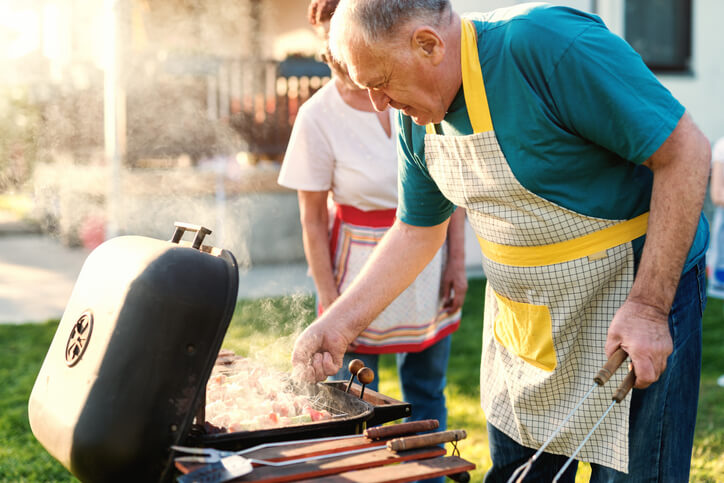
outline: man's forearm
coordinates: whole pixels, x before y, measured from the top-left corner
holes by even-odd
[[[617,311],[609,327],[605,348],[608,357],[619,347],[625,350],[630,357],[636,374],[635,388],[643,389],[655,382],[666,368],[668,356],[673,352],[673,345],[668,323],[670,309],[679,283],[681,272],[697,228],[708,179],[709,157],[708,142],[686,113],[667,140],[645,164],[652,169],[654,180],[650,209],[647,236],[638,270],[631,290],[626,300]]]
[[[641,260],[629,300],[641,302],[667,315],[674,297],[684,263],[696,231],[706,192],[710,162],[710,151],[708,142],[686,113],[672,135],[647,163],[654,173],[654,179],[647,235]]]
[[[444,241],[447,228],[447,221],[434,227],[414,227],[397,220],[383,238],[361,272],[352,284],[319,320],[333,320],[336,327],[343,327],[347,337],[352,340],[360,333],[406,288],[411,284],[433,257]]]

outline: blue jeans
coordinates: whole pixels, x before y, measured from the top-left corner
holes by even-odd
[[[447,412],[444,392],[451,342],[451,336],[447,336],[423,351],[396,354],[398,374],[401,385],[402,399],[411,404],[411,416],[405,419],[411,421],[429,419],[437,419],[440,424],[438,431],[444,431],[447,427]],[[379,356],[374,354],[345,353],[342,369],[332,379],[342,379],[348,381],[350,376],[348,369],[349,362],[355,358],[363,361],[366,367],[370,367],[377,377]],[[374,381],[366,387],[378,391],[378,381],[376,376]],[[444,478],[423,480],[427,483],[443,482]]]
[[[625,474],[593,463],[590,483],[615,482],[688,482],[698,400],[701,360],[702,336],[702,317],[706,302],[706,281],[705,262],[703,258],[698,264],[681,277],[669,317],[669,328],[675,348],[667,361],[667,368],[656,383],[643,390],[634,389],[632,393],[629,434],[629,473]],[[531,457],[535,450],[522,446],[488,423],[488,435],[493,466],[486,475],[485,483],[506,482],[512,472]],[[551,481],[565,461],[566,457],[544,453],[534,464],[525,481]],[[561,481],[573,482],[575,478],[575,464],[571,464]]]

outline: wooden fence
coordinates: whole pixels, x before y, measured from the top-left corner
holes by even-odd
[[[286,148],[299,107],[328,80],[329,76],[311,75],[284,75],[280,63],[271,61],[255,62],[227,61],[219,66],[218,75],[208,75],[208,114],[210,119],[228,120],[231,127],[238,132],[247,145],[250,153],[257,156],[280,160]]]

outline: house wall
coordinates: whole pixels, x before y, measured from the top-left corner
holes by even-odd
[[[269,3],[267,14],[267,22],[265,26],[271,34],[271,48],[270,55],[277,60],[283,60],[288,54],[301,54],[305,56],[314,55],[319,49],[319,41],[314,31],[307,20],[307,10],[308,2],[296,0],[277,0]]]
[[[724,135],[724,55],[721,50],[724,45],[724,32],[721,22],[724,17],[724,3],[719,0],[695,0],[693,4],[693,48],[692,71],[690,75],[659,75],[660,79],[687,108],[706,136],[713,142]]]

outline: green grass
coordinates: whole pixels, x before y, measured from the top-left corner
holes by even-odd
[[[720,300],[710,298],[704,314],[703,327],[702,377],[700,389],[695,444],[692,460],[692,481],[711,482],[724,482],[724,388],[717,385],[717,379],[724,374],[724,303]]]
[[[27,405],[31,390],[57,326],[57,321],[42,324],[24,325],[0,325],[0,397],[0,481],[13,482],[77,481],[54,459],[48,454],[32,435],[28,422]]]
[[[57,325],[57,321],[43,324],[14,326],[0,325],[0,385],[3,389],[0,395],[0,481],[77,481],[41,447],[32,435],[27,420],[27,402],[32,386]],[[466,429],[469,438],[458,444],[462,457],[476,464],[478,469],[471,473],[472,481],[479,483],[490,464],[484,418],[479,406],[479,373],[482,321],[483,281],[471,280],[460,329],[454,334],[446,394],[449,408],[448,426],[452,429]],[[711,299],[704,316],[704,346],[701,390],[691,477],[691,482],[724,482],[724,388],[717,386],[717,378],[724,373],[724,302]],[[282,369],[288,369],[289,358],[295,335],[302,327],[313,319],[313,302],[311,297],[298,296],[239,302],[224,342],[224,347],[246,355],[259,355]],[[393,356],[383,356],[380,365],[380,389],[383,393],[400,398]],[[588,481],[591,469],[586,465],[580,465],[577,483]]]

